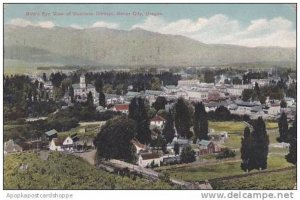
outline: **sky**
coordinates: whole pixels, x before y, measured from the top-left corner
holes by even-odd
[[[104,27],[113,29],[130,30],[136,28],[141,28],[150,31],[166,34],[182,35],[209,44],[227,44],[240,45],[252,47],[259,46],[269,46],[292,47],[296,47],[296,8],[295,4],[5,4],[4,9],[4,23],[19,26],[39,26],[45,28],[53,28],[54,26],[71,27],[78,29],[84,29],[98,27]]]

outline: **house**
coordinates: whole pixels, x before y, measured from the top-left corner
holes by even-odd
[[[74,147],[74,140],[69,136],[66,138],[65,139],[63,142],[62,145],[63,150],[73,151]]]
[[[58,132],[54,129],[51,130],[46,132],[45,133],[45,134],[49,141],[50,141],[54,138],[58,138],[57,137]]]
[[[22,147],[15,143],[16,142],[12,140],[8,140],[8,141],[4,143],[4,154],[14,153],[21,152],[23,151]]]
[[[162,129],[166,121],[164,118],[158,115],[157,115],[151,119],[150,122],[150,126],[158,127],[158,128]]]
[[[138,164],[139,166],[144,167],[150,167],[151,165],[155,165],[160,166],[160,155],[157,153],[142,153],[139,155]]]
[[[206,140],[202,140],[198,142],[199,147],[200,151],[200,155],[211,154],[215,153],[220,152],[220,148],[218,148],[218,146],[214,143],[211,141]]]
[[[127,104],[119,104],[115,105],[110,109],[117,112],[121,112],[125,114],[128,114],[129,110],[129,105]]]
[[[64,140],[60,138],[52,138],[51,142],[49,144],[49,150],[54,151],[63,151],[63,144]]]
[[[175,164],[180,163],[181,159],[180,160],[180,155],[168,155],[161,157],[161,161],[164,165],[171,164]]]
[[[84,137],[80,137],[78,140],[74,140],[73,138],[73,145],[74,143],[73,149],[77,151],[81,151],[81,152],[91,149],[95,149],[94,142],[94,138],[85,136]]]
[[[172,143],[167,144],[167,150],[173,151],[174,153],[174,147],[176,143],[179,145],[179,154],[181,153],[182,149],[186,146],[190,144],[190,141],[187,139],[179,138],[177,137],[177,133],[176,133],[174,138],[173,139]]]
[[[81,102],[85,102],[87,101],[87,97],[90,91],[92,93],[93,99],[94,104],[99,104],[99,94],[96,90],[94,86],[90,84],[86,84],[85,77],[86,76],[82,74],[80,77],[80,83],[78,84],[72,84],[72,86],[74,90],[74,97],[76,101]]]
[[[142,151],[146,150],[146,145],[142,144],[135,138],[131,140],[131,143],[135,146],[136,150],[137,155],[138,154]]]
[[[209,136],[211,140],[216,141],[223,143],[227,138],[228,140],[228,133],[225,131],[216,132],[213,130],[212,130],[208,133],[208,137]]]

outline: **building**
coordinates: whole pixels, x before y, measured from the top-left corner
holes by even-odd
[[[99,104],[99,94],[96,90],[94,86],[90,84],[86,84],[85,77],[83,74],[80,77],[80,83],[78,84],[72,84],[72,86],[74,90],[74,99],[79,102],[83,102],[87,101],[87,97],[90,91],[92,93],[93,99],[94,104]]]
[[[62,144],[63,146],[63,150],[72,151],[75,149],[73,148],[74,146],[74,142],[73,137],[72,139],[69,135],[63,142]]]
[[[49,150],[54,151],[63,151],[63,146],[62,148],[64,140],[59,138],[52,138],[51,142],[49,144]]]
[[[211,154],[216,153],[221,151],[221,150],[216,144],[211,141],[206,140],[202,140],[199,142],[198,143],[200,151],[200,155]]]
[[[162,129],[166,121],[164,118],[158,115],[157,115],[151,119],[150,122],[150,126],[158,127],[158,128]]]
[[[129,110],[129,105],[127,104],[119,104],[115,105],[110,109],[117,112],[121,112],[125,114],[128,114]]]
[[[58,138],[57,137],[58,132],[54,129],[51,130],[46,132],[45,133],[45,134],[48,140],[50,141],[54,138]]]
[[[8,140],[8,141],[4,143],[4,154],[15,153],[21,152],[23,151],[22,147],[17,144],[12,140]]]
[[[135,138],[131,140],[131,143],[135,146],[136,150],[137,155],[138,154],[142,151],[145,151],[146,149],[146,145],[142,144],[136,139]]]
[[[144,167],[151,167],[153,165],[160,166],[160,155],[157,153],[142,153],[139,155],[138,164],[139,166]]]

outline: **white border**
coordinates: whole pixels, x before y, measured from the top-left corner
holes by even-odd
[[[1,174],[0,183],[1,192],[0,199],[7,199],[6,197],[7,193],[12,193],[12,194],[21,192],[44,193],[50,192],[65,193],[69,193],[74,194],[74,200],[91,199],[132,199],[153,200],[165,198],[166,199],[174,200],[178,199],[182,200],[193,199],[201,199],[200,193],[204,191],[180,191],[178,190],[174,191],[158,190],[160,191],[148,190],[141,190],[143,191],[135,190],[136,191],[128,190],[106,190],[97,191],[93,190],[85,191],[72,190],[58,191],[53,190],[41,191],[3,191],[3,178]],[[224,0],[214,1],[216,0],[207,1],[187,0],[189,1],[178,0],[174,0],[170,1],[166,0],[154,0],[142,1],[134,0],[130,1],[122,0],[103,0],[99,1],[95,0],[82,1],[78,0],[65,0],[61,1],[57,0],[50,0],[46,3],[300,3],[300,0],[283,1],[275,0],[271,1],[267,0],[262,1],[256,0],[249,1],[235,0]],[[0,168],[2,174],[3,170],[3,130],[3,65],[2,67],[3,59],[3,17],[2,10],[0,15],[1,27],[1,40],[0,44],[2,49],[0,57],[1,64],[2,68],[0,76],[0,95],[1,93],[0,102],[1,113],[0,118],[0,129],[2,134],[0,137],[1,150],[0,151]],[[300,199],[300,194],[299,190],[300,186],[298,184],[298,191],[276,191],[271,190],[267,191],[259,190],[245,191],[241,190],[239,191],[251,193],[262,191],[261,192],[271,193],[275,194],[279,192],[294,192],[294,199]],[[27,1],[17,0],[12,1],[4,0],[0,0],[1,4],[1,10],[3,9],[3,3],[43,3],[46,1],[38,0],[31,0]],[[227,194],[233,191],[228,190],[224,191],[219,190],[217,191],[209,191],[210,193],[214,193],[223,192]],[[297,77],[300,77],[300,69],[297,72]],[[297,27],[299,20],[299,14],[297,17]],[[298,89],[297,91],[299,94],[299,83],[297,84]],[[299,166],[297,172],[299,179]],[[298,161],[299,159],[299,148],[298,149]],[[299,39],[297,42],[297,46],[299,46]],[[297,4],[297,11],[299,7]],[[299,115],[298,116],[298,120],[300,120]],[[233,198],[236,199],[242,199],[240,198]],[[238,190],[233,192],[239,192]],[[212,198],[206,198],[209,199],[214,199]],[[297,59],[299,58],[297,54]],[[298,37],[298,30],[297,35]]]

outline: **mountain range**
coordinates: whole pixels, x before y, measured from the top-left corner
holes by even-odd
[[[7,61],[21,61],[25,63],[49,65],[69,65],[84,66],[86,65],[99,66],[164,66],[168,67],[175,66],[192,66],[221,65],[235,63],[276,62],[289,62],[296,63],[296,48],[267,47],[246,47],[233,45],[217,44],[206,44],[183,36],[177,35],[162,34],[141,29],[134,29],[129,31],[103,28],[76,29],[68,27],[63,27],[43,28],[35,26],[29,26],[23,27],[11,25],[4,25],[4,55],[5,67],[9,67],[12,62]]]

